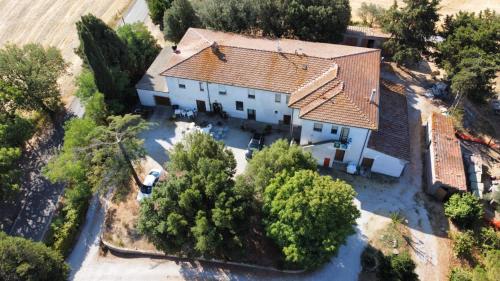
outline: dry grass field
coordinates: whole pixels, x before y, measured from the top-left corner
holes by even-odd
[[[69,75],[60,80],[64,103],[68,104],[71,100],[73,89],[73,76],[81,69],[81,60],[75,55],[73,51],[79,44],[75,24],[83,14],[91,13],[101,18],[110,25],[119,19],[119,14],[124,12],[133,0],[38,0],[34,1],[30,0],[0,0],[0,47],[7,43],[24,44],[32,42],[40,43],[45,46],[51,45],[58,47],[61,51],[66,61],[70,63]]]
[[[500,12],[500,0],[441,0],[440,8],[440,13],[443,15],[456,13],[461,10],[463,11],[476,12],[489,8],[496,11],[497,13]],[[353,20],[358,20],[357,11],[361,5],[362,2],[375,3],[387,8],[393,4],[394,0],[350,0],[352,11]],[[402,0],[398,0],[398,3],[402,3]]]

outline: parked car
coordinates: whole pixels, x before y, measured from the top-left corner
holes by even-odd
[[[135,107],[133,111],[133,114],[139,115],[143,118],[146,119],[151,115],[153,111],[153,107],[143,106],[144,105],[139,105]]]
[[[252,158],[254,151],[258,151],[262,149],[264,144],[264,137],[263,135],[258,133],[254,133],[249,143],[247,149],[247,153],[246,151],[245,156],[247,160]]]
[[[137,196],[137,201],[141,201],[142,199],[150,197],[152,193],[152,190],[155,185],[158,181],[161,174],[161,170],[159,169],[152,169],[145,178],[141,186]]]

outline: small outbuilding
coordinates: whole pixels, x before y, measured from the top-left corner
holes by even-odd
[[[439,113],[434,113],[428,118],[426,129],[426,145],[427,149],[425,158],[426,182],[426,192],[441,200],[445,200],[454,193],[467,191],[466,179],[464,165],[459,141],[455,136],[452,119]]]
[[[346,45],[362,47],[382,49],[383,43],[389,39],[390,35],[383,32],[378,29],[374,28],[367,27],[361,26],[348,26],[344,34],[342,44]]]

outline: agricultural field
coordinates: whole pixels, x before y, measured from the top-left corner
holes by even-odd
[[[60,80],[63,100],[67,106],[72,102],[73,80],[74,75],[78,73],[81,67],[81,59],[74,53],[74,49],[79,45],[75,24],[83,14],[91,13],[101,18],[108,24],[115,24],[120,19],[122,14],[126,11],[132,0],[39,0],[35,1],[27,0],[0,0],[0,47],[7,43],[24,44],[35,42],[46,46],[51,45],[60,49],[65,59],[70,65],[68,74]]]
[[[440,7],[441,7],[440,12],[443,15],[450,14],[454,14],[461,10],[471,12],[478,12],[488,8],[496,11],[497,13],[500,12],[500,0],[479,0],[481,1],[473,0],[441,0]],[[385,8],[389,7],[393,4],[394,0],[378,0],[374,1],[366,0],[350,0],[352,11],[353,20],[358,20],[357,11],[361,5],[362,2],[373,3],[380,5]],[[398,0],[398,3],[402,3],[402,0]]]

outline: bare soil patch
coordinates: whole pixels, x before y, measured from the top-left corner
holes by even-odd
[[[484,0],[480,1],[470,0],[442,0],[440,3],[440,8],[439,12],[441,15],[454,14],[459,11],[478,12],[485,9],[489,8],[494,10],[498,13],[500,10],[500,1],[496,0]],[[379,5],[385,8],[389,8],[394,2],[394,0],[379,0],[375,1],[363,0],[350,0],[350,3],[352,11],[352,16],[353,20],[359,20],[357,13],[358,10],[361,6],[362,2],[368,2],[366,3],[374,2]],[[397,0],[398,4],[401,5],[403,1]]]

